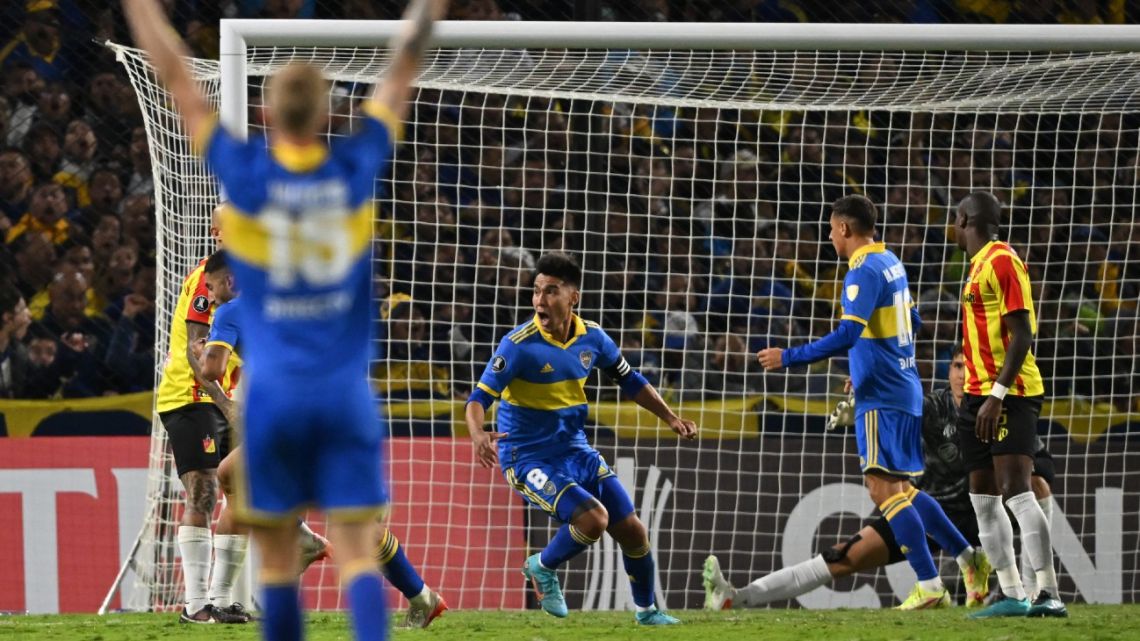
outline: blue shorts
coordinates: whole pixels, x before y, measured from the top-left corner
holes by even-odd
[[[570,523],[579,506],[597,499],[608,510],[611,523],[616,523],[633,512],[632,501],[616,478],[616,474],[595,449],[572,451],[559,458],[523,459],[502,469],[507,482],[527,501],[561,522]]]
[[[861,470],[865,473],[872,470],[876,470],[899,476],[913,477],[923,474],[924,464],[922,445],[922,418],[898,410],[877,409],[867,411],[855,418],[855,429]]]
[[[239,518],[252,524],[273,525],[295,517],[310,507],[318,507],[332,519],[345,521],[376,518],[388,503],[388,491],[384,474],[383,429],[378,406],[366,381],[362,376],[359,381],[345,382],[338,386],[324,380],[315,390],[312,380],[307,381],[304,393],[293,393],[276,378],[271,385],[251,381],[246,391],[244,442],[236,509]]]

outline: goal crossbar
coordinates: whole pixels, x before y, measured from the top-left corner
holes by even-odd
[[[1140,25],[976,25],[954,24],[680,23],[467,21],[442,21],[435,26],[431,44],[441,48],[509,48],[642,49],[817,51],[1058,51],[1083,52],[1140,51]],[[220,21],[221,122],[241,136],[247,128],[247,56],[249,47],[384,47],[400,29],[403,21],[230,19]]]

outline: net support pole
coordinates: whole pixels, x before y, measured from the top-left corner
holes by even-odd
[[[245,138],[247,133],[248,121],[247,66],[247,44],[238,23],[244,21],[222,20],[220,30],[220,49],[219,62],[221,75],[220,82],[220,108],[219,115],[220,121],[233,135]]]

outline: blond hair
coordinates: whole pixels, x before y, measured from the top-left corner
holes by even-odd
[[[274,74],[268,83],[266,100],[274,126],[286,133],[294,135],[311,135],[317,132],[326,113],[326,104],[328,92],[328,84],[317,67],[300,63],[291,63]]]

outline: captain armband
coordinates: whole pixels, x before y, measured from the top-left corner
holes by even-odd
[[[602,368],[602,371],[611,379],[617,383],[624,394],[628,397],[633,398],[645,387],[649,384],[648,380],[642,375],[631,367],[623,356],[615,363],[608,367]]]

